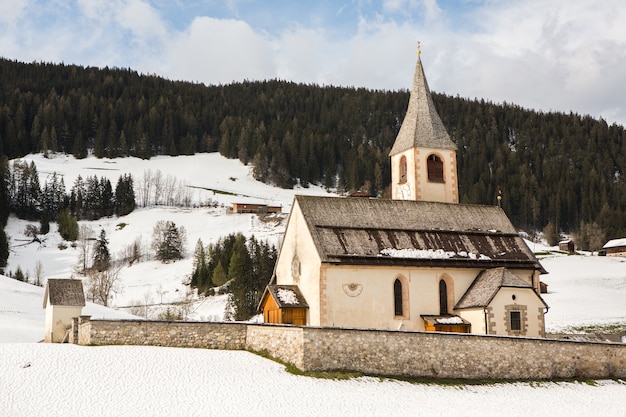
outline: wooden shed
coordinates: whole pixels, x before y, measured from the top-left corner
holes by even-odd
[[[263,312],[264,323],[283,324],[306,325],[306,314],[309,307],[300,290],[297,285],[268,285],[264,293],[259,307]]]
[[[609,241],[603,246],[602,250],[606,256],[626,256],[626,238],[622,238],[618,239],[614,239]]]
[[[570,239],[566,240],[564,240],[559,242],[559,250],[562,251],[570,253],[574,253],[575,251],[575,246],[574,242]]]
[[[46,286],[43,305],[45,312],[45,342],[62,343],[66,337],[66,334],[72,323],[72,318],[80,316],[85,305],[85,299],[81,280],[69,279],[48,279]]]
[[[425,323],[425,331],[447,332],[466,333],[471,333],[471,323],[456,315],[432,316],[423,315],[422,318]]]
[[[282,213],[282,206],[273,206],[264,204],[250,203],[232,203],[232,213],[246,213],[259,214],[278,213]]]

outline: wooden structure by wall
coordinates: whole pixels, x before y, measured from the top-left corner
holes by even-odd
[[[471,324],[467,321],[456,315],[449,315],[447,316],[422,316],[425,324],[425,330],[431,332],[442,332],[465,333],[471,333]]]
[[[308,306],[302,294],[297,286],[293,285],[271,285],[266,288],[260,304],[260,310],[262,310],[265,323],[280,324],[306,325],[306,314]]]

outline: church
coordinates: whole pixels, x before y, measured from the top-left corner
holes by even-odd
[[[295,196],[272,279],[263,295],[259,308],[263,313],[264,322],[312,326],[415,331],[434,331],[536,337],[545,337],[544,315],[549,308],[540,295],[540,275],[546,272],[515,229],[503,210],[497,206],[459,204],[456,159],[456,148],[434,107],[419,52],[406,115],[390,153],[392,172],[391,199]]]

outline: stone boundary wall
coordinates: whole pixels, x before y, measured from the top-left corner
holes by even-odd
[[[463,334],[306,327],[283,325],[196,322],[85,320],[79,326],[78,343],[100,345],[147,345],[220,349],[245,349],[263,352],[279,360],[290,363],[304,371],[318,371],[341,370],[362,372],[367,374],[424,378],[514,380],[529,380],[575,378],[585,379],[626,378],[626,344],[585,342],[549,339]]]
[[[177,347],[185,347],[234,350],[246,349],[246,324],[240,323],[215,323],[193,322],[162,321],[126,320],[89,320],[80,324],[79,331],[78,344],[85,345],[143,345]]]
[[[468,379],[491,379],[528,380],[571,378],[587,378],[594,379],[626,377],[626,345],[622,344],[580,342],[547,339],[446,333],[412,332],[318,328],[303,328],[304,363],[301,370],[330,370],[337,369],[358,371],[370,374],[433,378]]]

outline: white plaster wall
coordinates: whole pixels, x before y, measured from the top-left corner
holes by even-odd
[[[298,285],[309,306],[307,314],[307,325],[320,326],[320,276],[321,260],[317,252],[304,218],[295,199],[288,222],[288,223],[276,265],[276,281],[278,285]],[[300,278],[292,276],[292,261],[296,253],[300,263]]]
[[[494,320],[497,324],[496,329],[496,334],[501,335],[508,335],[505,323],[505,306],[513,304],[527,307],[527,323],[528,327],[525,336],[530,337],[543,337],[545,331],[543,321],[540,317],[539,313],[539,309],[545,307],[533,290],[529,288],[507,288],[501,288],[490,304],[494,315]],[[515,300],[512,299],[515,294]]]
[[[483,308],[478,308],[474,309],[461,310],[458,315],[471,323],[471,334],[486,334],[485,323],[485,313]]]
[[[424,323],[420,315],[439,315],[439,281],[445,273],[454,281],[453,295],[454,299],[448,299],[449,308],[451,312],[456,303],[474,280],[479,271],[470,269],[448,270],[436,268],[409,268],[342,266],[327,267],[326,276],[326,295],[327,299],[326,320],[320,325],[327,326],[398,330],[402,324],[405,330],[424,331]],[[409,284],[409,316],[407,321],[394,317],[393,285],[396,277],[401,274],[405,276]],[[356,284],[363,285],[359,296],[349,296],[344,289],[344,285]]]
[[[62,342],[65,335],[67,326],[71,326],[73,317],[79,317],[82,313],[82,307],[78,306],[53,306],[48,303],[46,309],[44,341],[56,343]]]

